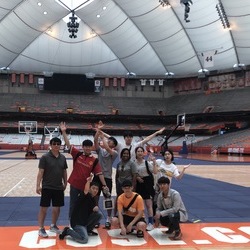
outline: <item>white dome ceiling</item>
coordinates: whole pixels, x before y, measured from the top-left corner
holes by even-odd
[[[129,72],[133,72],[140,76],[164,76],[166,72],[173,72],[178,77],[197,75],[198,69],[205,68],[204,59],[207,52],[213,56],[213,64],[207,69],[220,71],[232,69],[233,65],[241,63],[250,66],[250,0],[193,0],[190,5],[189,22],[184,22],[184,7],[179,0],[169,0],[170,8],[163,8],[158,0],[104,0],[84,1],[90,3],[84,7],[75,9],[75,15],[80,19],[79,30],[75,39],[69,38],[68,26],[63,19],[71,13],[71,8],[65,8],[53,0],[0,0],[0,68],[9,67],[11,71],[37,73],[46,71],[47,72],[80,74],[93,73],[97,76],[125,75]],[[231,29],[224,29],[215,6],[220,2],[223,4]],[[90,36],[94,32],[97,36]],[[106,10],[102,10],[105,5]]]

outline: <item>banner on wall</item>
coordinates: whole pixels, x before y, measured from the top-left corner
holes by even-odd
[[[38,78],[37,84],[38,82],[38,88],[40,91],[44,90],[44,78]]]
[[[101,91],[101,85],[100,80],[95,80],[95,92],[98,93]]]
[[[208,51],[203,53],[204,61],[204,68],[206,68],[213,67],[214,65],[214,58],[215,54],[214,51]]]

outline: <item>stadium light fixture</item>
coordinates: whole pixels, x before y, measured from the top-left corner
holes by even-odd
[[[227,17],[225,10],[221,2],[219,2],[216,6],[217,11],[220,19],[224,28],[224,29],[228,29],[230,28],[230,24]]]
[[[163,7],[169,7],[170,5],[168,1],[169,0],[159,0],[159,2],[162,6]]]
[[[238,63],[233,65],[233,69],[236,71],[237,70],[245,70],[246,68],[245,64],[243,63]]]
[[[175,74],[172,72],[169,72],[165,73],[166,78],[173,78]]]
[[[184,19],[187,23],[191,21],[188,19],[190,10],[190,4],[193,4],[192,0],[180,0],[180,3],[184,5],[185,7],[184,15]]]
[[[72,33],[68,36],[71,38],[77,38],[77,37],[76,33],[78,32],[79,24],[77,21],[77,17],[75,15],[74,11],[70,12],[72,13],[72,16],[69,17],[70,21],[67,24],[68,29],[69,33]]]

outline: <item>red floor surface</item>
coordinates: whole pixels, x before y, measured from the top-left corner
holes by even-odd
[[[129,249],[135,249],[139,247],[143,249],[184,249],[188,250],[221,249],[232,249],[236,250],[243,249],[250,249],[250,222],[248,223],[205,223],[183,224],[181,225],[183,236],[182,240],[176,241],[173,240],[161,232],[167,229],[165,228],[158,228],[145,234],[144,238],[138,238],[134,235],[122,236],[119,235],[120,231],[119,229],[106,230],[101,228],[98,229],[99,236],[90,236],[88,244],[83,245],[72,241],[69,237],[64,240],[59,240],[55,233],[50,233],[48,230],[49,238],[45,239],[39,237],[38,234],[37,227],[0,227],[0,250],[30,249],[76,249],[82,248],[106,250],[107,249],[119,250],[125,247]]]

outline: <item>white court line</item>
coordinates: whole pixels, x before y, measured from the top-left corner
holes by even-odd
[[[5,194],[4,193],[3,197],[7,196],[10,192],[18,186],[25,178],[24,178],[20,181],[12,188]]]

